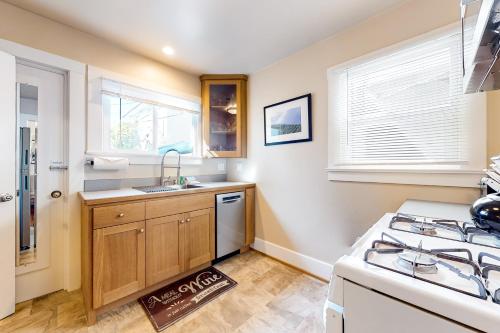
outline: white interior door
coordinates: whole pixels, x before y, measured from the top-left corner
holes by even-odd
[[[64,181],[65,171],[61,168],[65,163],[64,81],[64,74],[56,71],[42,69],[28,64],[17,64],[16,76],[17,82],[17,163],[16,170],[17,174],[16,245],[16,302],[20,302],[63,289],[64,237],[63,223],[64,209],[63,196],[57,197],[57,191],[64,195]]]
[[[15,145],[15,132],[16,70],[15,57],[0,51],[0,133],[2,133],[2,140],[0,140],[0,243],[0,319],[1,319],[13,313],[15,309],[15,206],[15,200],[11,200],[15,194]]]

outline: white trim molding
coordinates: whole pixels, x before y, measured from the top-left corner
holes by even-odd
[[[54,68],[65,72],[65,99],[65,113],[67,128],[68,147],[66,147],[66,160],[68,167],[66,174],[64,193],[64,226],[65,230],[64,241],[64,249],[60,250],[64,258],[64,289],[70,291],[80,288],[81,283],[80,232],[80,201],[77,193],[84,189],[85,132],[85,120],[86,110],[85,106],[86,96],[86,65],[74,60],[3,39],[0,39],[0,49],[16,57],[16,61],[26,60],[30,62]]]
[[[255,238],[255,242],[251,247],[256,250],[300,269],[312,275],[328,281],[330,280],[333,269],[333,265],[317,259],[283,247],[265,240],[259,238]]]
[[[415,185],[446,186],[455,187],[478,188],[481,179],[484,175],[484,171],[457,171],[457,172],[441,170],[377,170],[355,169],[343,169],[332,168],[327,169],[328,175],[328,180],[333,181],[361,182]]]

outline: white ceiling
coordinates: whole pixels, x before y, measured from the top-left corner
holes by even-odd
[[[193,73],[251,73],[275,62],[311,44],[359,22],[404,0],[103,0],[7,0],[7,2],[106,39],[133,51]],[[175,48],[175,54],[172,58],[164,55],[161,50],[166,44]]]

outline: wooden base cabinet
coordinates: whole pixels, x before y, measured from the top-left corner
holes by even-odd
[[[214,208],[209,208],[185,213],[148,220],[146,222],[146,242],[147,246],[146,253],[146,276],[147,286],[153,285],[186,271],[190,270],[203,264],[208,263],[215,257],[215,239]]]
[[[146,225],[146,285],[150,286],[174,276],[184,271],[184,249],[185,245],[184,238],[184,234],[183,215],[179,214],[147,220]]]
[[[142,222],[129,223],[111,227],[107,227],[94,230],[93,235],[93,303],[95,308],[112,302],[142,289],[145,287],[145,224],[143,220]]]
[[[82,289],[88,324],[95,323],[97,314],[103,313],[115,307],[133,300],[208,266],[215,257],[216,230],[215,221],[215,194],[246,190],[246,249],[253,242],[255,187],[251,185],[207,192],[147,199],[133,199],[123,202],[100,202],[96,203],[82,202]]]
[[[186,269],[189,270],[202,264],[210,261],[215,258],[215,238],[214,215],[214,209],[210,208],[187,213],[185,219],[185,229],[186,233],[185,237],[186,241]]]

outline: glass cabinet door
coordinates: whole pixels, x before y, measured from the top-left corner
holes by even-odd
[[[209,89],[209,117],[210,121],[209,132],[209,150],[214,152],[233,151],[237,151],[237,135],[238,113],[239,112],[237,102],[237,84],[210,84]]]
[[[246,83],[247,77],[244,75],[203,75],[201,78],[202,84],[204,147],[205,156],[210,157],[246,157],[246,151]]]

